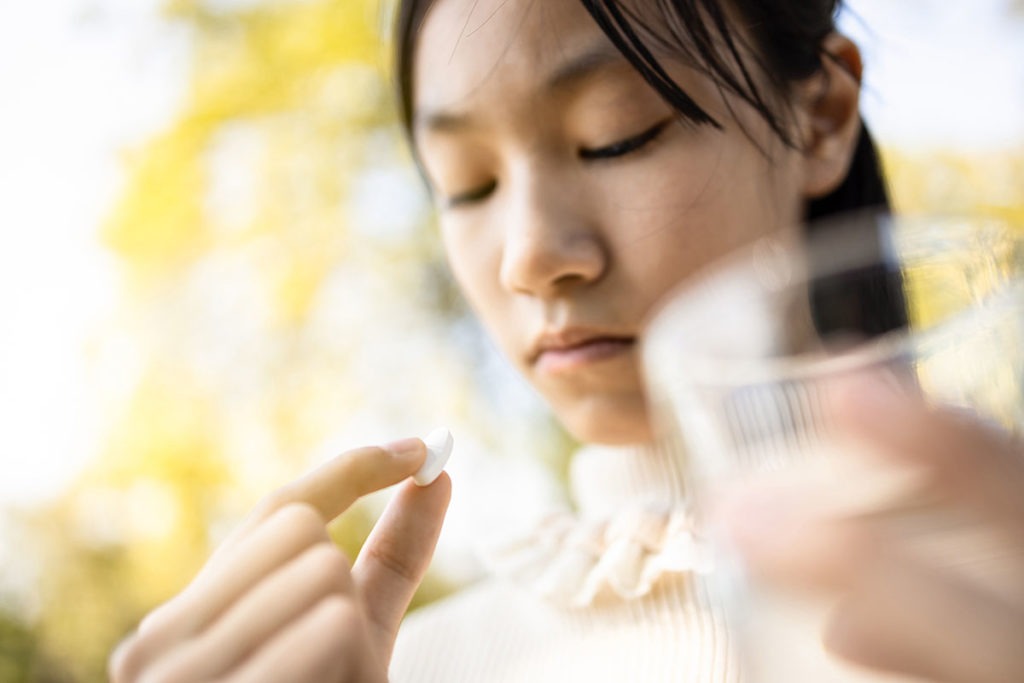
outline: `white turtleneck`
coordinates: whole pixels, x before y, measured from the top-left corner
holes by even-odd
[[[552,515],[532,533],[508,544],[488,559],[495,576],[408,616],[400,631],[390,672],[393,683],[461,682],[682,681],[689,683],[729,683],[740,680],[721,616],[709,608],[706,594],[692,570],[701,560],[683,504],[684,492],[679,448],[609,449],[589,447],[574,456],[570,482],[578,513]]]

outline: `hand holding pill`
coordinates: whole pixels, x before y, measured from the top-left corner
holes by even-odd
[[[186,589],[146,617],[110,658],[110,679],[115,683],[149,680],[211,681],[216,680],[386,683],[388,665],[400,621],[429,564],[450,498],[450,480],[442,473],[454,444],[449,430],[438,429],[423,439],[409,438],[381,447],[358,448],[342,454],[266,497],[222,545]],[[326,525],[364,495],[396,484],[398,488],[352,566],[328,535]]]

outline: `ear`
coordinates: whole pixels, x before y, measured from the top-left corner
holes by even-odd
[[[797,86],[797,101],[801,111],[801,132],[804,145],[804,194],[807,199],[823,197],[835,190],[847,176],[857,144],[861,125],[859,110],[860,84],[863,67],[859,50],[853,42],[838,33],[831,33],[823,42],[822,67],[820,71]]]

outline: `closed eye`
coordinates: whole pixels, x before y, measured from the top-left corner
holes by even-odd
[[[673,120],[669,119],[658,123],[640,134],[604,147],[592,149],[583,148],[579,152],[580,158],[586,160],[601,160],[621,157],[641,149],[654,140],[665,130]]]
[[[479,202],[485,199],[493,193],[497,188],[497,182],[493,181],[488,184],[475,189],[448,197],[443,203],[446,208],[455,208]]]

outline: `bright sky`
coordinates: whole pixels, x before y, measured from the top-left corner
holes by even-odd
[[[883,141],[906,147],[950,146],[964,148],[1003,148],[1024,141],[1024,12],[1015,20],[1008,20],[1010,0],[848,0],[851,10],[843,19],[842,28],[859,42],[865,54],[866,69],[864,113]]]
[[[95,451],[100,435],[94,391],[83,360],[89,334],[113,307],[117,292],[116,272],[96,241],[96,230],[120,187],[118,152],[146,137],[173,118],[188,66],[188,35],[157,20],[158,0],[47,0],[43,2],[4,1],[0,3],[0,165],[0,433],[3,441],[0,503],[29,503],[57,495]],[[883,141],[908,146],[1005,147],[1024,144],[1024,21],[1008,22],[1002,10],[1009,0],[850,0],[863,24],[847,19],[843,25],[863,44],[867,65],[865,113]],[[219,0],[226,5],[254,4],[253,0]]]
[[[118,151],[140,140],[172,118],[187,66],[186,37],[156,22],[156,0],[107,0],[100,2],[49,0],[42,2],[0,2],[0,156],[0,430],[3,439],[0,501],[31,501],[58,493],[95,451],[100,427],[83,357],[89,332],[112,306],[116,293],[115,272],[96,240],[97,229],[121,186]]]

